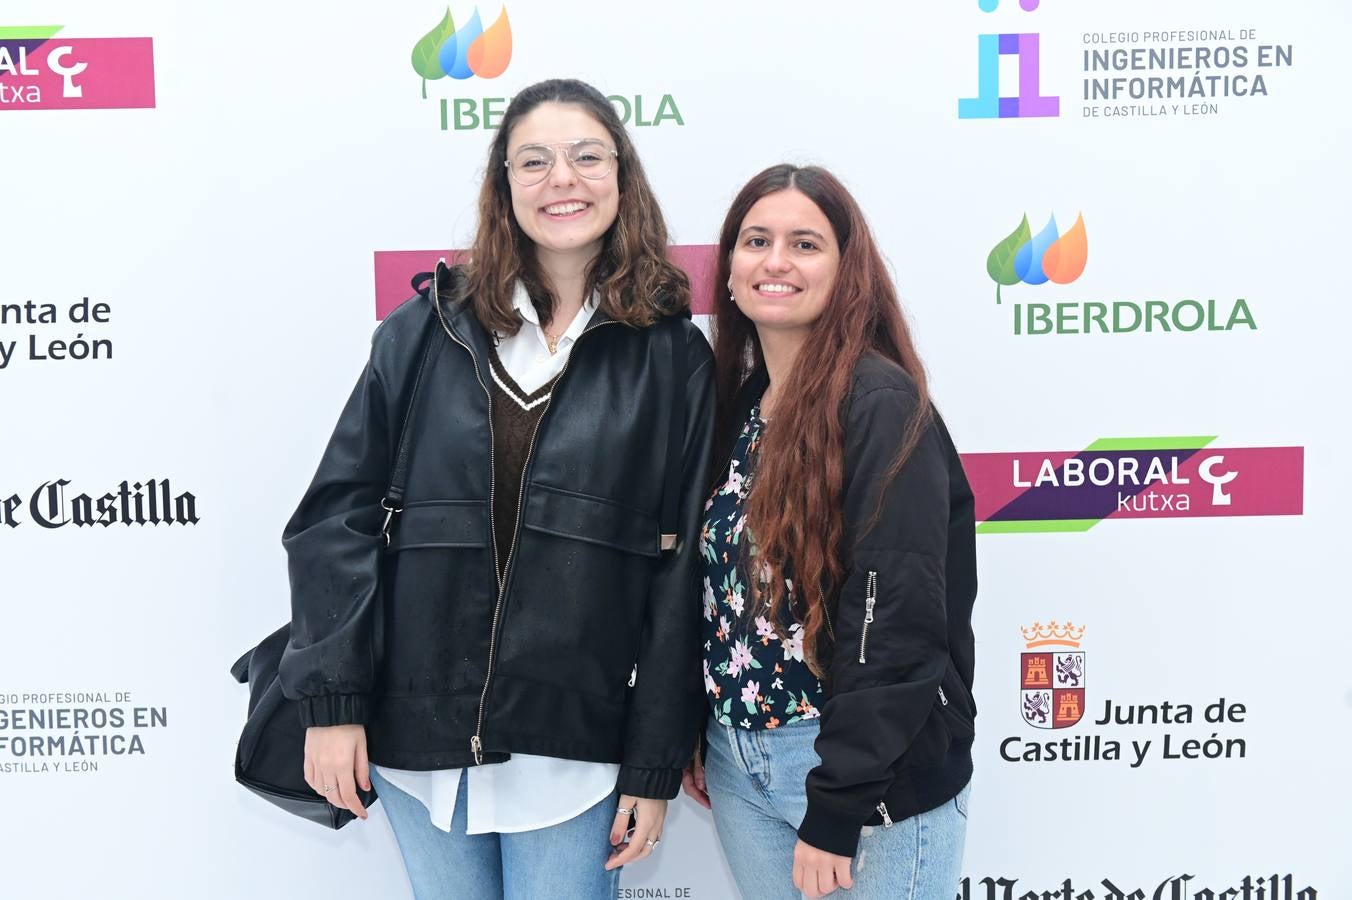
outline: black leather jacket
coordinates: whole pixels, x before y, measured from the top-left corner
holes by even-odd
[[[365,724],[371,761],[396,768],[426,770],[501,762],[514,752],[620,764],[619,791],[640,797],[671,798],[676,794],[704,715],[699,660],[698,537],[712,432],[712,356],[704,336],[689,321],[682,322],[687,354],[686,415],[678,548],[660,551],[658,518],[666,453],[665,407],[657,391],[658,366],[671,367],[657,328],[631,328],[597,311],[574,346],[535,436],[524,474],[514,550],[499,590],[491,516],[493,483],[487,334],[453,284],[442,283],[440,298],[415,298],[395,310],[375,332],[369,362],[342,414],[311,485],[285,530],[293,606],[292,637],[279,668],[286,696],[299,699],[305,725]],[[407,491],[385,549],[381,503],[427,329],[435,340],[411,416]]]
[[[854,857],[863,824],[889,826],[952,800],[972,775],[974,639],[970,619],[977,589],[973,496],[948,431],[938,414],[883,495],[879,518],[870,529],[881,488],[918,403],[913,381],[898,365],[870,354],[857,365],[845,415],[843,500],[847,577],[841,589],[826,598],[830,629],[819,642],[827,695],[815,748],[822,761],[806,778],[807,813],[797,833],[808,844],[839,855]],[[763,371],[754,374],[738,395],[738,428],[768,383]]]

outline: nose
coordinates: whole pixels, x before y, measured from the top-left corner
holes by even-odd
[[[576,184],[576,173],[564,150],[555,147],[555,161],[549,172],[549,181],[552,186],[559,187],[568,187]]]
[[[788,271],[791,266],[786,252],[787,248],[782,242],[774,241],[764,259],[764,267],[769,273],[781,274]]]

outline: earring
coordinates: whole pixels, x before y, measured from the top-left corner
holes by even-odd
[[[733,292],[732,283],[730,278],[727,284],[727,288],[729,293],[729,301],[735,304],[736,300],[735,294]]]

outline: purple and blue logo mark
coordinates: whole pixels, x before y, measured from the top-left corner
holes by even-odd
[[[998,33],[978,35],[978,97],[958,100],[959,119],[987,119],[1059,117],[1059,96],[1042,96],[1040,81],[1040,33]],[[1018,57],[1019,87],[1017,96],[1002,96],[1000,89],[1000,56]],[[996,12],[1002,0],[978,0],[981,11],[988,13]],[[1034,12],[1040,6],[1040,0],[1020,0],[1019,5],[1024,12]]]

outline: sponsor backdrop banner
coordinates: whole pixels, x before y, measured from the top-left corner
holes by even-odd
[[[408,896],[383,814],[334,834],[288,818],[232,784],[231,761],[247,698],[226,667],[288,614],[281,528],[308,481],[379,319],[406,297],[409,275],[469,242],[486,147],[514,92],[543,77],[574,74],[602,87],[632,130],[706,314],[712,241],[734,191],[763,166],[785,159],[831,166],[859,196],[890,262],[978,498],[979,562],[976,777],[960,900],[1298,900],[1352,896],[1347,848],[1352,689],[1344,645],[1352,620],[1345,598],[1349,357],[1344,212],[1350,205],[1346,56],[1352,18],[1343,2],[962,0],[940,4],[548,4],[524,0],[199,4],[8,0],[0,17],[0,131],[5,227],[0,246],[0,521],[5,651],[0,657],[0,774],[5,898]],[[623,875],[623,897],[733,897],[708,816],[684,800],[673,803],[661,852]]]

